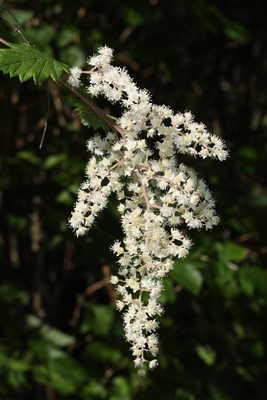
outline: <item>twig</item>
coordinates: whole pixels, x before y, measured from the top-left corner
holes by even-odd
[[[80,317],[82,306],[86,298],[96,291],[100,289],[108,284],[110,279],[109,278],[105,278],[93,284],[86,288],[86,290],[82,293],[81,293],[77,299],[76,305],[74,310],[72,319],[73,323],[73,329],[76,329]]]
[[[126,138],[122,129],[118,126],[109,118],[101,111],[90,102],[82,95],[76,90],[70,86],[65,82],[61,80],[62,83],[67,87],[79,98],[90,108],[98,115],[114,130],[120,133],[120,134],[126,143]]]
[[[47,116],[43,131],[42,137],[41,140],[39,147],[39,149],[41,149],[43,144],[44,139],[47,128],[49,115],[51,100],[50,101],[50,96],[48,88],[47,81],[45,85],[46,89],[46,92],[48,100],[47,109]]]
[[[16,33],[18,33],[21,38],[21,39],[23,43],[23,39],[28,45],[30,45],[34,47],[26,38],[22,33],[20,29],[20,25],[18,21],[12,12],[6,8],[2,6],[0,6],[1,9],[3,9],[13,17],[16,22],[18,26],[18,28],[16,27],[4,17],[1,15],[0,14],[0,18],[4,20]]]

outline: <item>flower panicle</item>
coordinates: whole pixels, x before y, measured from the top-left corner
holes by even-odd
[[[205,125],[194,122],[194,117],[190,111],[174,113],[169,107],[153,104],[149,92],[138,88],[126,70],[112,65],[113,50],[105,46],[99,49],[97,54],[90,57],[88,63],[91,69],[87,73],[89,82],[86,90],[92,97],[102,95],[112,103],[120,102],[122,109],[122,114],[114,128],[117,133],[108,132],[104,139],[97,134],[87,142],[87,147],[91,154],[86,170],[86,179],[79,189],[78,196],[69,224],[78,237],[86,234],[93,224],[98,214],[107,206],[109,197],[112,192],[116,193],[124,238],[122,242],[115,241],[111,249],[118,258],[118,275],[111,276],[111,282],[115,287],[120,298],[117,302],[117,309],[122,312],[125,336],[130,345],[134,360],[134,364],[139,370],[139,376],[145,376],[146,364],[152,371],[158,364],[156,358],[159,348],[159,342],[157,334],[158,324],[157,317],[164,313],[159,299],[163,288],[162,280],[172,268],[175,259],[186,257],[191,247],[191,241],[184,233],[184,228],[195,229],[212,229],[219,221],[214,208],[215,203],[205,182],[197,177],[196,173],[185,165],[177,162],[176,154],[181,153],[204,158],[211,157],[223,161],[228,157],[228,151],[222,139],[207,132]],[[83,72],[77,67],[72,67],[68,83],[75,88],[81,85],[80,77]],[[153,149],[148,141],[153,136],[155,144]]]

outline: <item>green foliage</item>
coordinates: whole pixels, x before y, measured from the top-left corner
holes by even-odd
[[[267,278],[266,274],[262,269],[254,267],[249,267],[247,268],[242,268],[239,272],[239,274],[240,284],[246,294],[252,296],[253,294],[259,296],[259,295],[265,298],[267,298],[267,293],[266,289],[267,285]]]
[[[36,84],[41,83],[51,77],[55,82],[59,81],[64,71],[68,72],[69,68],[67,65],[53,59],[46,54],[41,52],[35,48],[25,43],[20,45],[11,43],[5,43],[10,48],[6,49],[0,49],[0,70],[11,75],[9,77],[14,77],[18,76],[21,82],[24,82],[32,78]]]
[[[174,264],[174,269],[170,272],[170,276],[174,282],[183,286],[187,290],[191,293],[195,295],[199,294],[203,282],[203,278],[200,272],[197,268],[196,263],[191,263],[186,260],[177,260]]]
[[[99,130],[97,129],[101,128],[106,132],[108,131],[109,127],[109,126],[105,120],[93,110],[91,109],[85,104],[81,101],[77,101],[76,100],[75,105],[76,106],[75,111],[78,112],[80,118],[83,125],[88,127],[92,127],[95,130]],[[97,109],[101,112],[103,111],[99,109]],[[114,117],[113,120],[115,120]]]
[[[209,366],[213,365],[216,359],[216,353],[209,347],[211,346],[205,346],[197,345],[196,348],[196,352],[198,355],[200,359],[202,359],[205,364]]]
[[[109,306],[100,305],[96,306],[89,303],[85,303],[85,314],[86,316],[80,328],[80,332],[83,334],[91,332],[100,337],[106,337],[110,331],[114,318],[115,310]]]

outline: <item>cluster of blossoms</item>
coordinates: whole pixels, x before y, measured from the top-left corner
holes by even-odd
[[[189,112],[174,114],[170,107],[153,105],[148,91],[139,89],[129,76],[126,70],[111,65],[112,50],[106,46],[99,49],[98,54],[89,58],[88,63],[92,68],[89,73],[89,85],[87,89],[91,96],[104,95],[111,103],[120,102],[124,112],[115,126],[103,137],[97,134],[88,141],[88,149],[92,154],[86,169],[86,179],[79,189],[77,202],[69,223],[78,236],[86,234],[102,209],[106,207],[109,195],[115,191],[119,203],[118,210],[121,215],[121,221],[124,234],[123,242],[116,241],[111,248],[119,258],[118,276],[112,276],[111,281],[115,286],[120,298],[117,302],[117,308],[123,312],[124,327],[126,340],[130,343],[135,365],[139,370],[140,377],[145,375],[145,362],[152,369],[157,366],[158,338],[156,331],[158,327],[157,317],[164,312],[159,300],[162,289],[162,279],[173,267],[173,259],[186,257],[192,243],[177,226],[210,229],[219,222],[214,209],[214,201],[205,183],[197,177],[194,171],[177,160],[177,153],[189,154],[195,156],[217,158],[221,161],[227,159],[228,153],[221,139],[208,133],[204,125],[194,122],[193,115]],[[73,67],[68,82],[76,88],[80,85],[81,69]]]

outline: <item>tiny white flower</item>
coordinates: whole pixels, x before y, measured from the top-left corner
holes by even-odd
[[[139,369],[138,372],[138,376],[141,377],[145,377],[146,373],[147,372],[143,369]]]
[[[156,360],[151,360],[153,361],[149,362],[149,369],[152,370],[158,366],[158,361]]]
[[[111,276],[110,281],[113,285],[116,285],[119,281],[118,277],[116,276]]]

